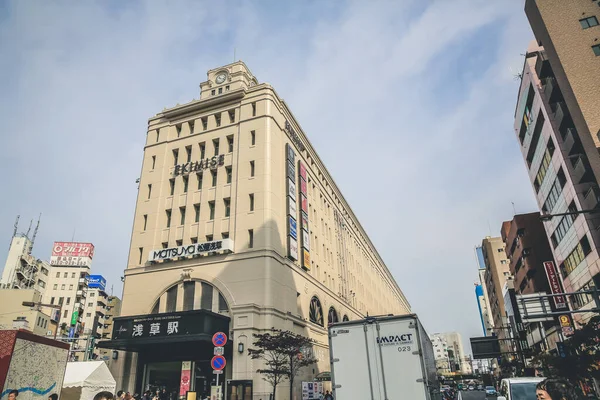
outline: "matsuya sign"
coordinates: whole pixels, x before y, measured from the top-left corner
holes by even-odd
[[[222,153],[221,155],[215,156],[196,162],[188,162],[183,164],[175,165],[173,173],[175,176],[180,175],[186,175],[192,172],[200,172],[206,169],[215,169],[219,166],[224,165],[224,156]]]
[[[233,252],[233,240],[229,238],[221,240],[201,243],[193,244],[171,248],[152,250],[149,254],[148,261],[158,261],[169,260],[181,257],[190,257],[190,256],[206,254],[211,252],[226,251]]]

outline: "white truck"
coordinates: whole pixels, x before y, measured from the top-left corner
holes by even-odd
[[[437,377],[432,343],[416,315],[411,314],[402,316],[368,317],[366,319],[332,324],[329,328],[329,345],[331,368],[332,385],[335,400],[440,400],[441,396],[439,383]]]

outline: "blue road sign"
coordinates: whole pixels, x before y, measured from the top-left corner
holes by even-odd
[[[211,360],[211,365],[214,370],[221,370],[225,367],[226,363],[226,361],[224,357],[222,356],[214,356]]]
[[[227,342],[227,336],[225,333],[221,332],[218,332],[213,335],[212,342],[214,346],[219,347],[224,346]]]

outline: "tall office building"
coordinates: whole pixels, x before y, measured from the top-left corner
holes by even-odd
[[[252,394],[267,397],[272,388],[256,372],[261,362],[250,359],[247,350],[253,346],[253,334],[276,328],[289,330],[316,340],[312,350],[319,361],[315,366],[303,370],[294,391],[300,397],[300,380],[314,380],[318,373],[329,371],[327,328],[328,323],[380,314],[402,314],[410,311],[409,303],[286,104],[269,84],[259,82],[242,61],[208,71],[206,82],[201,83],[200,99],[165,110],[149,119],[128,263],[125,275],[121,317],[114,318],[113,339],[99,344],[103,347],[122,350],[112,367],[121,387],[133,392],[160,386],[178,394],[185,390],[195,391],[199,396],[208,391],[215,377],[209,362],[214,350],[209,338],[220,329],[231,337],[225,351],[227,365],[218,382],[225,384],[227,398],[249,399]],[[182,376],[190,377],[190,387],[180,385]],[[288,395],[284,382],[278,392],[284,399]]]
[[[448,346],[446,341],[444,337],[436,335],[431,335],[430,339],[432,343],[435,359],[437,374],[440,375],[448,375],[453,372],[451,368],[450,361],[448,353]]]
[[[600,103],[600,80],[596,78],[600,67],[599,17],[600,9],[597,1],[526,0],[525,10],[537,41],[529,45],[524,66],[515,117],[515,129],[540,208],[546,215],[597,209],[600,203],[600,192],[598,184],[600,176],[600,157],[597,152],[600,145],[600,115],[597,110]],[[600,220],[598,212],[554,217],[545,223],[546,232],[551,241],[554,255],[566,292],[572,292],[592,287],[595,283],[593,279],[600,271],[599,249],[600,245]],[[578,295],[571,298],[571,307],[576,310],[588,308],[592,300],[590,296]],[[590,314],[576,314],[576,319],[588,319]]]
[[[121,301],[118,297],[113,295],[109,295],[107,299],[107,303],[106,312],[104,318],[104,323],[102,335],[102,340],[110,340],[112,337],[112,333],[114,321],[114,318],[120,316],[121,310]],[[110,360],[112,357],[112,350],[103,348],[99,348],[99,354],[100,358],[104,360]]]
[[[431,335],[432,343],[435,343],[434,352],[436,355],[436,360],[440,361],[439,365],[443,365],[443,359],[446,355],[449,363],[449,368],[452,373],[457,373],[468,374],[472,373],[472,369],[470,360],[464,352],[461,335],[457,332],[448,332],[444,333],[436,333]],[[442,350],[438,354],[438,349]]]
[[[478,269],[479,283],[475,287],[476,299],[480,316],[484,336],[492,335],[494,326],[493,316],[492,316],[486,277],[486,265],[482,247],[478,245],[475,249],[475,253],[477,261]]]

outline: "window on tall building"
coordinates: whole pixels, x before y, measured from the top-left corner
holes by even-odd
[[[198,223],[200,218],[200,204],[194,204],[194,219],[195,223]]]
[[[249,211],[254,211],[254,194],[249,194]]]
[[[173,164],[175,167],[178,163],[178,149],[174,149],[175,150],[172,150],[173,160]]]
[[[59,305],[63,305],[64,299],[64,297],[59,297],[59,301],[58,303]]]
[[[248,246],[249,248],[253,248],[254,246],[254,234],[252,229],[248,230]]]
[[[191,134],[195,133],[194,132],[195,121],[193,120],[192,120],[188,122],[190,133]]]
[[[68,310],[64,310],[63,317],[64,318],[66,318],[68,314]]]
[[[225,86],[225,91],[229,91],[230,90],[230,86],[228,85]]]
[[[67,297],[66,300],[66,305],[69,305],[70,303],[70,297]]]
[[[61,290],[65,290],[66,285],[65,284],[61,284]]]
[[[231,135],[227,137],[228,151],[228,153],[232,153],[234,149],[234,139],[232,135]]]
[[[595,55],[596,56],[600,56],[600,45],[595,45],[591,47],[593,48],[592,49]]]
[[[215,212],[215,205],[214,201],[210,201],[208,202],[209,208],[209,220],[214,220]]]
[[[187,176],[185,176],[182,178],[183,182],[183,192],[186,193],[187,193],[188,189],[189,177]]]
[[[214,89],[211,90],[211,94],[213,97],[216,93],[216,90]]]
[[[591,16],[591,17],[584,18],[579,20],[580,24],[583,29],[587,29],[599,25],[598,20],[595,16]]]
[[[230,198],[226,198],[222,201],[224,201],[225,213],[225,217],[229,217],[230,215]]]
[[[234,123],[235,121],[235,110],[229,110],[228,112],[230,123]]]
[[[161,245],[163,249],[169,248],[168,247],[168,242],[162,242]]]
[[[211,174],[212,182],[211,181],[212,187],[215,187],[217,184],[217,170],[211,170]]]
[[[256,102],[253,102],[252,105],[252,116],[256,116]]]
[[[195,289],[195,282],[193,281],[186,281],[183,285],[183,311],[186,311],[193,310],[194,303]]]
[[[218,88],[218,94],[222,94],[223,90],[222,86],[221,88]]]
[[[166,221],[166,226],[168,229],[171,225],[171,219],[172,211],[173,210],[169,209],[164,212],[166,212],[166,216],[167,220]]]
[[[203,129],[203,130],[207,130],[208,124],[208,117],[202,117],[201,120],[202,125]]]
[[[56,278],[60,278],[60,272],[57,272],[56,274]]]
[[[178,285],[173,286],[167,290],[166,305],[166,312],[175,312],[176,310],[177,294],[178,289]]]
[[[197,190],[201,190],[202,189],[203,175],[202,171],[200,171],[196,173],[197,179]]]
[[[176,240],[176,246],[182,246],[183,242],[181,239],[177,239],[179,240]]]
[[[200,154],[200,159],[202,160],[204,159],[206,154],[205,155],[206,147],[205,142],[203,142],[199,144]]]
[[[55,299],[55,297],[51,297],[50,305],[51,303],[53,306]]]
[[[181,124],[178,124],[175,126],[176,130],[177,137],[180,137],[181,131]]]
[[[156,131],[156,142],[159,142],[160,138],[160,132],[158,128]]]
[[[205,237],[207,242],[209,242],[213,241],[213,235],[206,235],[206,237]]]
[[[63,277],[64,278],[68,278],[68,272],[64,272]]]
[[[185,147],[186,153],[186,162],[191,162],[192,150],[192,146],[187,146]]]
[[[196,244],[198,242],[198,238],[196,237],[192,237],[191,236],[190,241],[192,244]]]
[[[226,239],[229,238],[229,232],[222,232],[222,239]]]
[[[173,178],[169,180],[170,196],[172,196],[174,195],[175,187],[175,179]]]
[[[250,133],[251,137],[251,144],[253,147],[256,143],[256,133],[253,129]]]
[[[254,161],[250,161],[250,177],[254,177],[255,175],[255,163]]]
[[[70,284],[69,286],[69,290],[73,290],[73,284]]]
[[[139,247],[138,249],[139,253],[139,258],[138,262],[141,266],[143,259],[143,247]]]
[[[148,215],[143,215],[143,230],[146,231],[147,227],[147,225]]]
[[[584,236],[571,252],[566,258],[561,266],[561,272],[564,278],[570,274],[585,258],[591,251],[591,248],[587,236]]]
[[[156,157],[154,154],[152,157],[152,170],[156,169],[155,168],[156,161]]]
[[[148,184],[148,195],[147,199],[150,199],[152,190],[152,184]]]
[[[213,140],[214,156],[220,155],[219,154],[219,139],[215,139]]]
[[[549,138],[548,144],[545,150],[544,155],[537,173],[535,178],[534,185],[536,192],[538,192],[543,182],[547,172],[550,166],[555,147],[553,143],[551,138]]]
[[[218,113],[214,115],[217,128],[218,127],[220,127],[221,123],[221,113]]]
[[[201,297],[200,308],[203,309],[208,310],[212,310],[213,288],[212,286],[206,283],[202,282],[201,285]]]
[[[185,221],[186,207],[181,207],[179,208],[180,212],[180,225],[184,225],[185,223]]]
[[[58,288],[58,284],[54,284],[53,287],[54,290],[57,290]]]
[[[232,168],[233,167],[229,166],[225,168],[226,172],[226,178],[227,176],[226,183],[229,184],[230,184],[232,180]]]

